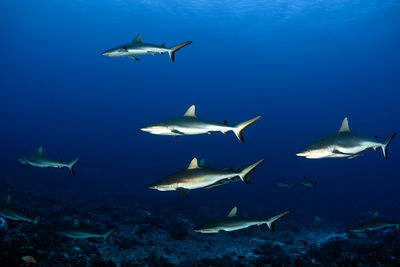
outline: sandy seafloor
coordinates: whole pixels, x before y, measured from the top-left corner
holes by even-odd
[[[192,230],[196,224],[210,220],[210,214],[205,207],[197,207],[192,216],[184,215],[177,210],[155,208],[123,195],[111,198],[104,195],[72,195],[67,192],[44,195],[36,191],[22,191],[4,183],[0,198],[5,200],[8,194],[18,196],[13,202],[15,206],[20,207],[32,216],[42,216],[37,229],[30,223],[6,220],[2,222],[0,229],[0,266],[28,266],[20,258],[25,255],[32,255],[38,260],[37,266],[400,266],[400,236],[397,231],[389,229],[359,234],[349,233],[346,229],[348,225],[339,222],[329,223],[320,218],[314,218],[307,223],[294,220],[288,216],[277,222],[275,232],[270,232],[266,225],[246,229],[230,233],[206,234],[197,233]],[[73,239],[55,234],[56,230],[63,226],[68,226],[76,218],[80,219],[80,225],[97,232],[103,233],[111,229],[116,229],[107,242],[102,239]],[[213,219],[223,215],[213,214]]]

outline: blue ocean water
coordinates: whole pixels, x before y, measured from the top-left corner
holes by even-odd
[[[50,197],[82,209],[80,214],[71,210],[52,213],[52,225],[58,222],[56,218],[86,218],[85,206],[112,202],[110,210],[91,207],[91,219],[102,225],[102,215],[129,207],[145,210],[157,217],[157,211],[169,210],[171,215],[182,216],[194,224],[226,215],[234,205],[242,215],[268,217],[290,209],[291,214],[278,224],[289,233],[309,225],[321,217],[327,228],[340,227],[342,233],[350,225],[366,219],[375,211],[387,219],[400,221],[400,201],[398,197],[400,165],[400,141],[395,137],[389,148],[389,159],[385,160],[381,152],[367,151],[366,156],[353,159],[330,159],[310,160],[294,155],[304,146],[338,130],[344,117],[348,117],[351,130],[355,132],[383,139],[399,130],[400,70],[400,5],[398,1],[354,0],[333,1],[289,0],[267,1],[140,1],[5,1],[0,2],[1,98],[1,182],[5,184],[0,191],[4,201],[10,193],[22,207],[28,202],[27,213],[36,214],[47,207],[45,201],[35,203],[34,199]],[[167,175],[187,167],[193,157],[206,160],[208,165],[220,168],[246,166],[260,159],[266,159],[256,170],[251,184],[236,183],[207,190],[192,190],[188,199],[175,192],[161,192],[148,189],[150,184]],[[245,143],[240,143],[232,133],[178,137],[156,136],[140,131],[141,127],[162,119],[181,116],[192,104],[196,105],[197,116],[234,125],[259,115],[263,118],[244,131]],[[132,41],[139,32],[144,42],[171,46],[189,40],[194,43],[177,51],[174,63],[165,55],[142,55],[139,62],[126,58],[110,58],[102,56],[103,51],[120,44]],[[16,159],[22,155],[33,153],[42,145],[47,156],[68,161],[82,154],[74,177],[66,170],[30,168],[22,168]],[[274,185],[281,178],[293,182],[302,181],[305,176],[317,181],[316,192],[300,187],[291,192]],[[110,226],[117,229],[112,239],[118,240],[118,228],[121,234],[125,221],[113,220]],[[31,252],[38,251],[33,240]]]

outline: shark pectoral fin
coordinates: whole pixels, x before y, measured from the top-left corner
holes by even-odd
[[[175,190],[177,191],[186,197],[189,197],[189,193],[188,192],[189,190],[185,188],[181,187],[179,187]]]
[[[140,61],[140,59],[136,57],[131,55],[132,56],[128,56],[128,57],[137,61]]]
[[[347,158],[347,159],[351,159],[362,156],[367,156],[364,154],[354,154],[348,157]]]
[[[174,129],[172,130],[171,131],[171,132],[179,135],[184,135],[184,133],[178,130]]]

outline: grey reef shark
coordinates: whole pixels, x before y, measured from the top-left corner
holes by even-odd
[[[300,150],[296,155],[308,158],[309,159],[332,158],[345,158],[350,159],[365,155],[359,153],[365,150],[375,149],[375,152],[378,148],[382,148],[383,155],[387,160],[388,154],[387,150],[389,145],[397,133],[395,133],[382,141],[378,141],[377,138],[373,138],[358,134],[355,133],[350,130],[347,117],[343,121],[339,131],[333,134],[314,142]]]
[[[108,50],[102,53],[103,56],[114,57],[128,57],[135,60],[140,60],[135,56],[139,55],[143,55],[147,54],[154,55],[158,53],[162,54],[167,53],[169,54],[170,58],[174,63],[175,59],[175,52],[187,45],[191,44],[192,41],[185,42],[177,45],[170,48],[167,48],[164,44],[160,45],[151,44],[149,43],[145,43],[141,41],[141,34],[138,34],[132,42],[123,44]]]
[[[211,188],[223,184],[230,183],[226,180],[234,179],[238,176],[244,183],[248,184],[248,174],[264,161],[262,159],[242,170],[226,169],[219,169],[201,165],[199,165],[197,160],[195,157],[186,169],[176,172],[150,185],[149,188],[161,191],[177,191],[188,197],[188,191],[190,190],[202,188]],[[236,180],[231,181],[235,182]]]
[[[61,160],[57,160],[51,159],[43,155],[43,147],[40,147],[35,154],[23,156],[17,160],[23,165],[26,166],[30,166],[42,168],[64,168],[64,167],[69,169],[73,175],[75,175],[74,168],[80,159],[80,156],[78,157],[74,160],[69,163],[65,163]]]
[[[207,134],[211,134],[217,132],[221,132],[225,134],[230,131],[233,131],[237,137],[241,142],[244,142],[242,131],[255,122],[261,118],[261,115],[247,121],[240,123],[234,126],[230,126],[226,121],[222,122],[223,123],[198,118],[195,113],[195,105],[192,105],[185,113],[182,117],[175,118],[163,120],[145,127],[141,128],[142,131],[148,132],[152,134],[158,135],[179,136],[190,135]]]
[[[35,218],[34,219],[30,217],[23,212],[16,208],[12,203],[11,197],[12,196],[8,195],[7,202],[4,203],[0,203],[0,216],[2,216],[9,219],[17,221],[24,221],[32,223],[36,226],[40,218],[39,216]]]
[[[111,230],[103,234],[101,234],[95,233],[79,226],[79,222],[76,218],[73,222],[72,226],[68,227],[65,228],[59,231],[57,231],[57,234],[62,235],[64,235],[71,238],[85,239],[86,238],[102,238],[106,241],[111,235],[114,231],[115,230]]]
[[[234,207],[230,212],[227,217],[214,221],[200,225],[194,228],[194,232],[207,233],[212,233],[229,232],[238,230],[250,227],[255,225],[259,226],[263,224],[267,224],[268,228],[272,231],[274,231],[274,223],[281,218],[290,213],[287,211],[282,213],[265,220],[261,218],[247,218],[241,217],[237,215],[237,207]]]
[[[357,224],[349,229],[350,231],[358,233],[368,231],[376,230],[384,228],[392,227],[396,227],[398,231],[399,229],[399,223],[396,223],[392,221],[388,221],[380,219],[378,216],[378,212],[375,212],[369,219],[358,224]]]

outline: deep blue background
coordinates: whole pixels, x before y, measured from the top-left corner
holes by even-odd
[[[310,160],[296,157],[295,152],[305,145],[319,138],[337,131],[344,117],[348,115],[351,129],[357,133],[384,138],[399,130],[400,70],[400,5],[395,1],[289,1],[219,1],[6,1],[0,2],[0,66],[1,178],[19,189],[39,190],[44,194],[70,192],[84,195],[101,194],[108,199],[123,194],[149,206],[170,207],[190,213],[201,207],[208,207],[210,214],[227,213],[234,204],[242,214],[267,216],[288,209],[294,214],[292,220],[317,216],[338,220],[345,217],[356,218],[378,209],[383,217],[400,220],[400,138],[395,138],[389,149],[389,161],[384,160],[381,151],[351,160],[342,159]],[[222,168],[247,165],[264,158],[251,185],[237,184],[206,190],[195,190],[187,200],[177,193],[151,191],[146,186],[172,172],[186,167],[194,156],[206,159],[209,165]],[[198,117],[235,124],[259,115],[264,117],[244,132],[246,143],[241,144],[232,133],[174,138],[150,135],[139,130],[142,126],[158,120],[182,115],[191,104],[196,104]],[[141,56],[141,63],[125,58],[108,58],[101,55],[104,50],[132,40],[140,32],[143,36],[142,41],[170,46],[190,39],[194,43],[177,52],[175,64],[166,55]],[[32,153],[42,144],[47,156],[69,161],[81,154],[82,158],[76,169],[77,176],[73,177],[67,170],[21,168],[15,159],[22,155]],[[273,185],[281,177],[290,181],[300,181],[307,175],[318,182],[317,193],[298,187],[293,194]]]

